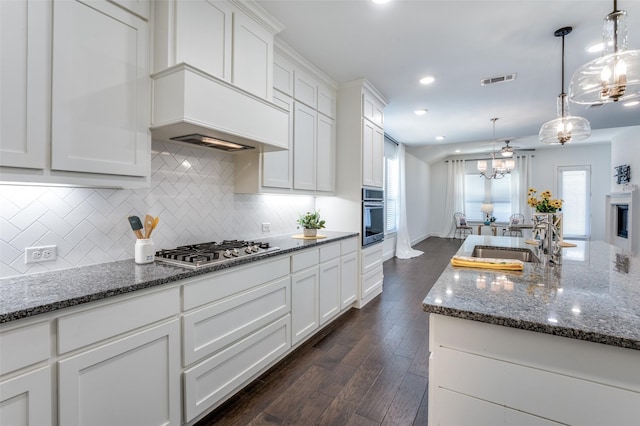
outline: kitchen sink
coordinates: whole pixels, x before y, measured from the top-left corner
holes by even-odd
[[[479,245],[474,247],[471,257],[486,258],[516,259],[525,262],[536,263],[540,263],[540,261],[536,255],[529,249],[523,248],[512,248],[493,246],[485,246]]]

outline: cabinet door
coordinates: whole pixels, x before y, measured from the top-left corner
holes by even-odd
[[[319,85],[317,92],[317,111],[329,117],[334,118],[336,117],[336,97],[335,92],[331,89],[325,86]]]
[[[319,325],[318,302],[318,268],[314,267],[292,275],[291,291],[292,303],[292,345],[297,343],[317,329]]]
[[[161,68],[179,63],[186,63],[222,80],[231,81],[232,8],[227,2],[199,0],[176,2],[176,19],[175,61],[162,61]],[[170,56],[172,52],[156,52],[162,57]],[[171,14],[167,13],[167,18],[170,19]],[[169,33],[168,29],[163,29],[165,33]],[[155,7],[162,8],[161,4]]]
[[[363,135],[362,148],[363,174],[362,178],[364,186],[383,187],[383,171],[384,149],[384,131],[365,119],[363,122]]]
[[[363,95],[363,116],[379,127],[383,127],[384,115],[383,113],[384,105],[379,102],[376,98],[365,92]]]
[[[24,0],[22,1],[0,1],[0,87],[0,165],[4,166],[41,169],[45,169],[48,142],[47,121],[49,106],[49,88],[50,50],[48,46],[50,26],[51,8],[50,3],[37,0]]]
[[[304,190],[315,190],[315,166],[316,122],[316,111],[296,101],[294,104],[294,144],[294,188]]]
[[[324,324],[333,317],[340,312],[340,258],[320,264],[319,269],[319,299],[320,325]]]
[[[380,128],[374,126],[372,159],[372,186],[383,188],[384,184],[383,178],[384,160],[384,131]]]
[[[317,127],[316,156],[316,190],[321,191],[335,191],[335,164],[336,160],[335,155],[335,121],[332,119],[321,114],[318,114]]]
[[[280,188],[291,189],[293,180],[293,149],[265,152],[262,155],[262,186]],[[275,104],[289,111],[289,147],[292,148],[293,122],[293,101],[290,97],[274,92],[273,99]]]
[[[53,424],[51,385],[51,372],[48,366],[16,377],[6,381],[0,382],[0,425],[15,426],[44,426]]]
[[[59,417],[61,425],[70,426],[90,425],[94,426],[133,425],[180,425],[180,339],[179,320],[172,321],[109,343],[60,361],[58,366],[59,376]]]
[[[280,55],[278,53],[274,53],[273,78],[273,84],[274,88],[287,95],[292,97],[294,92],[294,66]]]
[[[273,91],[272,83],[273,79],[273,35],[257,23],[240,12],[236,11],[233,15],[233,52],[232,83],[237,86],[247,91],[265,99],[271,100]]]
[[[54,2],[52,86],[52,170],[59,170],[134,176],[145,176],[149,174],[150,160],[149,108],[150,100],[148,94],[149,79],[148,70],[148,26],[147,22],[106,1],[94,0],[88,4],[75,0]]]
[[[357,259],[357,252],[353,252],[341,257],[341,263],[340,272],[341,276],[340,281],[341,285],[340,308],[342,310],[351,306],[356,299],[357,295],[358,270]]]
[[[317,89],[318,83],[314,78],[300,70],[296,69],[294,73],[295,78],[294,81],[294,98],[299,101],[314,109],[317,109]]]

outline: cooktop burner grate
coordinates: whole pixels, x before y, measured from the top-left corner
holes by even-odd
[[[165,249],[157,251],[154,258],[159,261],[191,268],[197,268],[242,257],[253,256],[273,251],[279,250],[279,247],[270,247],[269,242],[261,242],[238,240],[224,240],[221,242],[208,242],[182,246],[172,249]]]

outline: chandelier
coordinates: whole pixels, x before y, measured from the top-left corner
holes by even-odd
[[[564,39],[567,34],[571,33],[573,27],[563,27],[554,32],[555,37],[562,37],[562,45],[561,92],[557,99],[557,113],[558,117],[543,124],[539,132],[539,142],[546,144],[558,144],[562,145],[572,141],[579,141],[585,139],[590,136],[591,130],[589,122],[584,117],[571,116],[569,113],[567,95],[564,91],[564,78],[565,74],[564,57]]]
[[[600,104],[640,98],[640,50],[627,50],[627,34],[626,11],[617,10],[617,1],[614,0],[613,5],[614,10],[605,17],[603,32],[603,51],[602,56],[585,64],[576,70],[571,79],[569,90],[569,99],[573,102],[581,104]]]
[[[515,161],[512,159],[504,159],[496,158],[495,144],[496,140],[495,133],[495,125],[498,118],[493,118],[489,119],[493,122],[493,133],[494,147],[492,153],[492,168],[488,173],[487,168],[487,160],[479,160],[477,163],[477,168],[480,172],[480,176],[484,177],[487,179],[500,179],[511,172],[515,167]]]

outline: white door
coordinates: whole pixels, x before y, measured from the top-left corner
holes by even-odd
[[[576,238],[587,239],[590,235],[590,227],[591,215],[590,211],[591,197],[590,181],[591,173],[590,166],[569,166],[565,167],[559,167],[559,179],[558,183],[559,189],[559,198],[563,200],[562,211],[563,215],[562,228],[562,233],[565,238]]]
[[[52,417],[51,372],[49,366],[0,382],[0,425],[15,426],[44,426],[53,424]]]
[[[350,306],[356,299],[358,277],[357,252],[352,252],[341,257],[341,266],[340,270],[341,276],[340,283],[341,281],[341,307],[340,305],[341,310]]]

